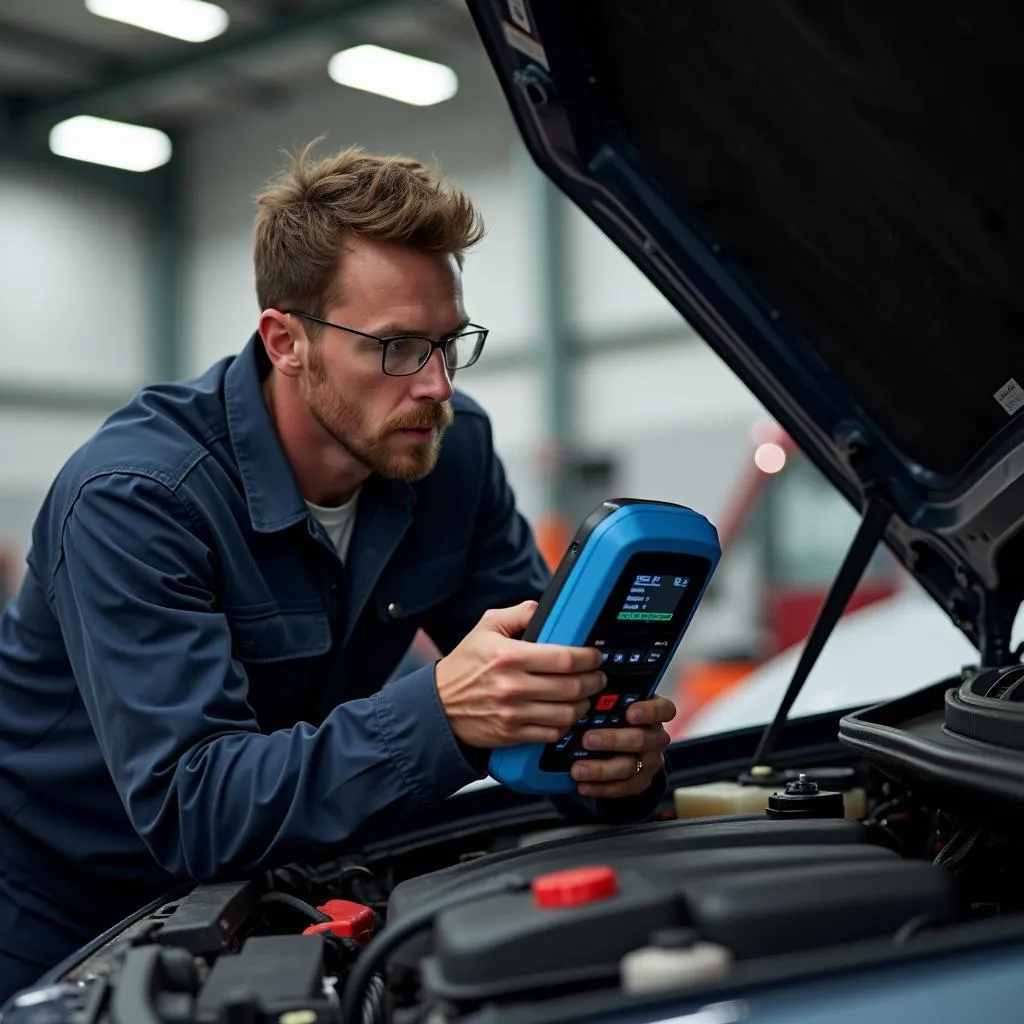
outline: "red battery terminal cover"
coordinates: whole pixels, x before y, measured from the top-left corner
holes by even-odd
[[[370,907],[341,899],[328,901],[317,909],[331,917],[330,921],[309,926],[303,931],[303,935],[331,934],[341,937],[351,938],[363,944],[368,943],[373,936],[374,918],[373,911]]]

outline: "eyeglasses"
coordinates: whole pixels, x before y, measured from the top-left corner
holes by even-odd
[[[392,376],[407,376],[415,374],[425,366],[437,348],[441,350],[449,373],[470,367],[479,359],[489,331],[476,325],[467,325],[472,329],[436,341],[420,336],[402,336],[383,338],[345,326],[330,322],[298,310],[282,310],[282,312],[375,341],[382,346],[381,370],[384,374]]]

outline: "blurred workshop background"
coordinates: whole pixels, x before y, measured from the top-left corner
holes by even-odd
[[[717,523],[727,550],[723,566],[667,684],[680,702],[680,731],[696,708],[805,635],[856,526],[857,519],[676,312],[609,241],[551,188],[526,155],[462,0],[0,0],[0,247],[5,333],[0,351],[0,596],[17,588],[37,506],[64,459],[134,390],[154,380],[193,375],[243,346],[258,318],[249,260],[254,192],[285,163],[284,152],[322,135],[324,151],[351,144],[436,160],[473,195],[489,231],[466,265],[467,309],[492,331],[484,359],[457,382],[487,408],[519,502],[552,562],[579,518],[608,495],[653,497],[692,505]],[[857,605],[889,599],[905,582],[883,553],[856,598]]]

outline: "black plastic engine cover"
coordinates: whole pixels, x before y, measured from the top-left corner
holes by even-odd
[[[389,920],[498,871],[511,871],[529,879],[570,868],[603,865],[616,870],[619,891],[613,896],[572,907],[540,907],[530,891],[493,895],[439,913],[433,933],[403,947],[391,961],[398,967],[421,967],[426,990],[437,997],[466,1005],[536,995],[546,990],[616,983],[622,956],[648,943],[652,932],[673,927],[694,927],[699,937],[728,946],[738,961],[891,934],[908,919],[926,913],[941,918],[950,912],[952,897],[949,876],[927,864],[906,862],[890,850],[871,844],[867,828],[850,820],[773,820],[762,817],[736,817],[659,824],[579,835],[481,859],[402,883],[393,891]]]
[[[856,847],[823,849],[765,847],[760,850],[720,850],[670,856],[618,871],[618,894],[570,908],[540,907],[530,892],[497,895],[441,913],[435,927],[433,956],[424,963],[426,989],[445,1000],[474,1003],[536,995],[556,987],[615,983],[623,955],[647,944],[653,931],[676,927],[692,927],[700,938],[727,946],[737,961],[891,935],[904,923],[924,913],[942,920],[953,914],[951,876],[923,862],[907,862],[880,848]]]
[[[894,935],[901,926],[922,914],[940,921],[952,918],[955,908],[951,874],[920,861],[819,863],[797,867],[774,867],[766,871],[722,876],[700,884],[687,881],[682,887],[689,920],[702,938],[726,946],[737,960],[812,950],[836,944]]]
[[[763,814],[660,822],[563,836],[546,843],[536,843],[524,849],[506,851],[405,880],[393,888],[387,909],[389,923],[446,893],[505,869],[529,876],[587,863],[601,863],[619,867],[677,852],[774,846],[818,849],[831,846],[849,847],[869,843],[868,831],[857,822],[845,819],[825,820],[768,820]]]

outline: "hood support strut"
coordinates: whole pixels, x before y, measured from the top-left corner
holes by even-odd
[[[892,516],[892,510],[883,499],[874,494],[869,500],[861,523],[807,640],[787,690],[773,719],[762,734],[754,758],[754,766],[764,765],[794,703],[816,662],[828,638],[843,612],[884,534]]]

